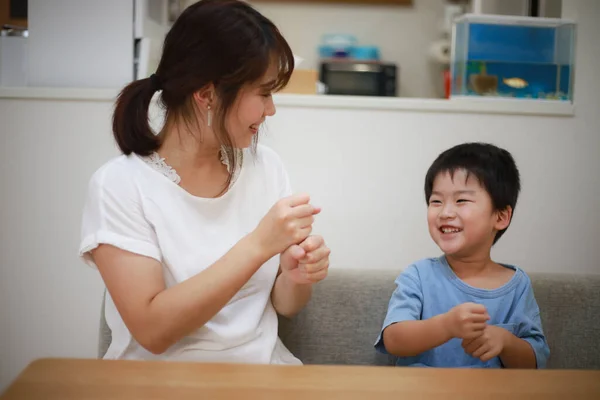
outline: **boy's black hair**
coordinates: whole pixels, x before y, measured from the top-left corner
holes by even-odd
[[[487,191],[491,198],[493,207],[495,211],[505,210],[509,205],[514,212],[520,190],[520,175],[512,155],[506,150],[488,143],[465,143],[453,147],[441,153],[432,164],[427,172],[425,180],[425,199],[428,204],[432,191],[435,178],[441,173],[449,172],[452,177],[457,170],[465,170],[468,176],[472,175],[476,177],[483,188]],[[493,243],[495,244],[504,233],[507,228],[497,232]]]

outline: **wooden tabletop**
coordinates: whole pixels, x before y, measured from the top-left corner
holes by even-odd
[[[123,361],[72,359],[41,359],[29,365],[0,398],[1,400],[40,399],[49,400],[92,399],[173,399],[177,400],[224,399],[280,399],[289,400],[314,398],[319,399],[377,399],[390,398],[403,400],[422,399],[466,400],[499,399],[503,400],[530,399],[551,400],[600,399],[600,371],[544,370],[513,370],[433,369],[363,366],[285,366]]]

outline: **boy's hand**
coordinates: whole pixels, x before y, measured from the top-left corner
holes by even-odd
[[[490,318],[485,307],[481,305],[473,303],[463,303],[453,308],[444,315],[445,319],[444,324],[449,334],[454,338],[458,338],[470,340],[479,337],[484,331],[486,327],[486,323]]]
[[[467,339],[463,340],[462,345],[466,353],[485,362],[499,355],[503,350],[510,334],[510,332],[500,327],[487,324],[483,332],[480,336],[473,339]]]

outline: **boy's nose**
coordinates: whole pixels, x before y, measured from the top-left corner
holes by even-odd
[[[450,219],[455,217],[456,216],[455,211],[453,207],[449,205],[445,205],[442,209],[440,213],[440,218],[445,219]]]

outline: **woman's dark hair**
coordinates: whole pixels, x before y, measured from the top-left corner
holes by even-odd
[[[259,81],[265,74],[271,64],[275,62],[278,69],[277,78],[265,90],[276,91],[286,86],[294,69],[294,56],[288,44],[274,24],[244,1],[232,0],[202,0],[185,9],[166,36],[164,43],[162,56],[155,75],[132,82],[121,91],[118,97],[113,117],[113,133],[120,150],[125,154],[135,153],[144,157],[157,150],[163,137],[155,134],[149,124],[148,111],[150,103],[156,91],[162,90],[160,102],[165,111],[166,124],[181,118],[189,125],[196,123],[198,118],[193,94],[212,83],[218,98],[218,108],[213,108],[212,127],[218,140],[225,150],[231,169],[230,180],[238,163],[232,139],[225,126],[225,120],[242,87]]]
[[[520,174],[513,157],[509,151],[491,144],[474,142],[459,144],[441,153],[433,163],[427,172],[424,185],[426,202],[429,203],[436,177],[442,173],[449,173],[452,178],[457,170],[466,170],[467,180],[471,174],[489,194],[495,211],[503,211],[510,207],[514,213],[521,188]],[[497,232],[493,242],[495,244],[509,227]]]

